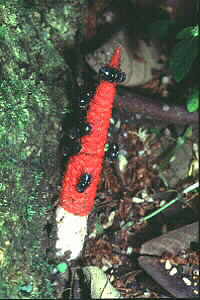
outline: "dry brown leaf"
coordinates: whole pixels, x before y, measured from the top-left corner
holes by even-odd
[[[152,69],[159,70],[163,67],[159,62],[160,55],[158,49],[152,41],[147,45],[146,41],[140,40],[138,42],[138,49],[132,49],[128,46],[126,34],[122,30],[112,37],[112,39],[105,43],[101,48],[97,49],[94,53],[87,55],[86,59],[88,63],[94,70],[98,72],[99,68],[103,65],[108,63],[115,48],[120,46],[122,49],[122,57],[121,68],[126,74],[126,80],[122,84],[122,85],[131,87],[135,86],[142,85],[153,79]]]

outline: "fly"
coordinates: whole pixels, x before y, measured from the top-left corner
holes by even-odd
[[[78,184],[77,183],[77,188],[78,192],[82,193],[87,189],[91,182],[92,176],[90,174],[87,173],[83,174],[80,178],[80,180]]]

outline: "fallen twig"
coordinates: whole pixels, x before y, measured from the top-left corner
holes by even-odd
[[[183,124],[193,124],[198,123],[199,119],[198,116],[198,112],[188,112],[182,104],[181,106],[175,105],[163,104],[163,100],[160,100],[159,103],[156,102],[151,98],[126,91],[123,91],[123,96],[118,96],[116,103],[120,108],[122,114],[123,111],[131,113],[139,113],[147,115],[157,120],[167,121],[168,123]]]

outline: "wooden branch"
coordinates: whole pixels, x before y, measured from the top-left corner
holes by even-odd
[[[126,91],[123,91],[123,96],[118,96],[117,98],[116,105],[123,111],[131,113],[139,113],[144,114],[147,116],[151,116],[152,118],[170,123],[181,124],[197,124],[199,121],[198,112],[193,112],[191,113],[186,110],[185,106],[181,105],[182,106],[175,105],[163,104],[163,99],[160,99],[160,101],[155,100],[155,101],[151,98]]]

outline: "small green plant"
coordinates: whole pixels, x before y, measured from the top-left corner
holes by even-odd
[[[168,192],[170,191],[174,191],[178,194],[177,195],[175,198],[168,202],[164,204],[159,208],[154,211],[148,215],[142,218],[137,222],[130,221],[123,225],[122,229],[127,229],[136,225],[136,224],[140,224],[148,220],[157,215],[163,211],[176,202],[183,199],[184,195],[188,194],[190,192],[196,192],[199,188],[199,182],[197,182],[193,184],[184,189],[182,192],[178,192],[175,190],[168,190]]]
[[[169,150],[166,154],[164,158],[161,162],[159,166],[160,170],[162,170],[166,168],[168,164],[173,162],[176,158],[176,152],[181,146],[187,142],[190,137],[191,139],[192,133],[192,126],[188,126],[185,130],[183,134],[183,135],[176,137],[174,145],[171,150]]]
[[[176,34],[176,38],[178,41],[172,51],[169,61],[169,69],[174,79],[178,82],[182,81],[190,71],[193,64],[197,58],[199,51],[199,25],[190,26],[186,27]],[[168,38],[170,34],[176,26],[176,23],[173,19],[172,21],[168,15],[163,19],[159,19],[151,24],[150,25],[148,31],[149,35],[153,38],[157,38],[158,39],[163,40]],[[186,100],[186,107],[189,112],[193,112],[198,111],[199,107],[199,90],[195,87],[190,90],[188,98]]]
[[[195,26],[190,26],[185,28],[177,34],[176,38],[179,40],[172,51],[172,54],[170,60],[169,67],[172,74],[174,78],[177,82],[179,82],[184,79],[190,70],[193,63],[197,57],[199,48],[199,41],[198,37],[199,33],[199,26],[197,25]]]
[[[190,112],[194,112],[198,110],[199,108],[199,89],[195,88],[193,88],[187,100],[187,110]]]
[[[63,273],[67,271],[68,269],[68,264],[67,264],[63,262],[61,264],[60,262],[57,266],[57,268],[58,272]]]

